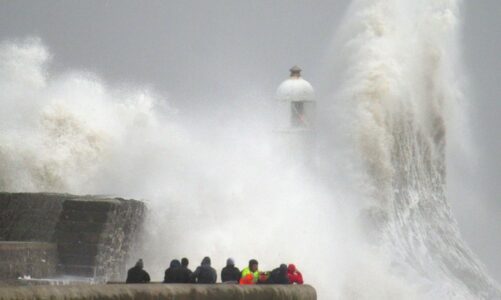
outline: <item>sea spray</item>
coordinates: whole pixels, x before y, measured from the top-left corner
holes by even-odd
[[[461,101],[461,94],[455,67],[458,44],[456,34],[459,20],[458,1],[383,1],[354,1],[344,24],[345,44],[348,62],[347,79],[341,97],[355,106],[354,141],[364,163],[373,201],[364,218],[372,218],[371,226],[379,229],[367,234],[379,236],[377,243],[391,258],[394,272],[402,274],[411,282],[418,279],[420,287],[430,298],[444,298],[467,299],[475,298],[490,299],[500,297],[499,291],[478,260],[461,239],[458,228],[445,196],[446,171],[445,160],[446,135],[451,110]]]
[[[0,134],[0,189],[7,191],[40,191],[88,194],[109,194],[146,200],[149,206],[149,215],[137,254],[145,260],[145,264],[155,280],[161,280],[163,271],[173,257],[188,256],[194,266],[203,256],[210,255],[216,267],[223,265],[227,257],[234,257],[239,266],[244,266],[250,258],[258,258],[262,270],[269,270],[282,263],[295,262],[308,280],[324,295],[329,294],[328,268],[317,268],[325,263],[339,270],[345,259],[343,249],[356,249],[350,237],[353,226],[344,225],[336,214],[336,198],[342,199],[333,184],[328,188],[319,186],[313,172],[283,160],[284,153],[271,148],[277,133],[269,125],[271,120],[253,117],[199,130],[166,105],[164,100],[149,90],[130,87],[126,89],[109,86],[96,75],[83,72],[50,73],[50,51],[37,39],[2,43],[0,67],[2,78],[2,124]],[[342,245],[334,241],[345,240]]]
[[[172,257],[188,256],[194,266],[205,255],[211,255],[215,266],[223,265],[227,257],[234,257],[240,266],[244,266],[249,258],[258,258],[262,270],[268,270],[281,263],[295,262],[309,282],[315,286],[321,298],[370,297],[382,299],[409,297],[415,294],[404,281],[388,273],[388,262],[361,239],[358,232],[356,196],[346,187],[332,180],[318,181],[318,172],[286,159],[282,149],[272,149],[277,134],[266,119],[238,121],[227,127],[216,127],[199,132],[170,110],[152,92],[139,89],[122,90],[111,87],[93,74],[75,72],[53,75],[47,72],[50,56],[40,40],[30,39],[21,42],[3,43],[4,55],[0,67],[4,76],[2,83],[9,93],[2,100],[4,117],[0,137],[1,190],[10,191],[37,191],[108,194],[145,199],[149,206],[149,216],[137,251],[131,259],[142,257],[155,280],[161,280],[163,271]],[[6,66],[13,64],[22,69],[13,71]]]

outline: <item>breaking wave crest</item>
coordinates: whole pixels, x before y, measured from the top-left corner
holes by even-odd
[[[499,290],[487,274],[484,268],[463,241],[445,195],[446,174],[445,155],[447,130],[462,99],[459,81],[457,28],[459,21],[459,1],[446,0],[442,1],[362,1],[354,1],[344,25],[345,44],[349,68],[343,92],[344,100],[355,106],[355,143],[364,163],[368,180],[371,184],[373,204],[365,211],[364,218],[371,219],[369,235],[390,255],[395,272],[403,274],[412,282],[414,278],[419,278],[420,289],[433,298],[476,299],[491,299],[501,297]]]

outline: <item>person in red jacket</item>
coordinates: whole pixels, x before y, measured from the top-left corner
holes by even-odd
[[[294,264],[289,264],[288,269],[288,276],[290,284],[296,283],[299,284],[303,284],[303,280],[302,275],[296,268]]]

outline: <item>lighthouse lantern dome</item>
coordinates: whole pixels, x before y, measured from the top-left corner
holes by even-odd
[[[282,108],[284,115],[285,125],[282,121],[282,127],[294,128],[311,129],[313,126],[315,103],[315,93],[312,85],[301,77],[301,69],[297,66],[293,66],[290,70],[290,77],[281,83],[277,89],[276,98]]]

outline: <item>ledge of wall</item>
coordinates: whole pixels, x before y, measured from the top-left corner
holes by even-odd
[[[186,284],[112,284],[110,285],[90,285],[68,286],[49,286],[15,287],[2,288],[0,295],[0,300],[35,299],[65,299],[124,300],[140,299],[145,300],[156,300],[165,299],[188,300],[194,299],[201,300],[249,300],[253,299],[268,300],[317,300],[315,288],[308,285],[251,285],[247,286],[226,284],[202,285]]]

